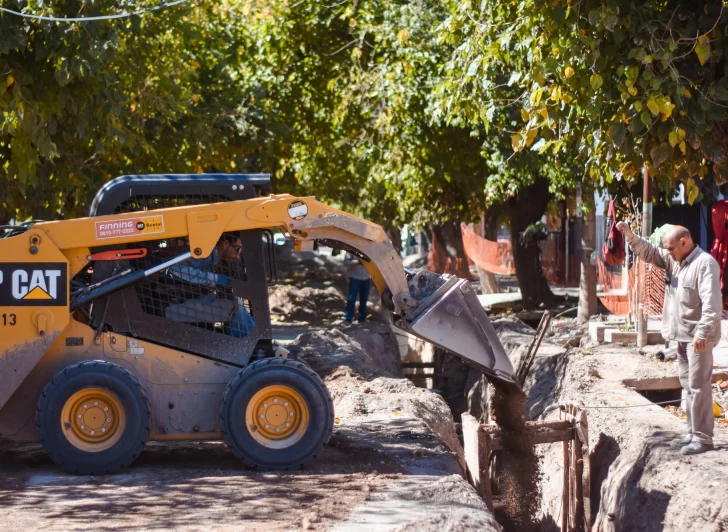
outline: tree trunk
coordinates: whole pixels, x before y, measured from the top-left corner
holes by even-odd
[[[540,249],[537,242],[532,239],[521,239],[522,234],[528,226],[540,220],[551,197],[548,182],[543,179],[537,179],[533,184],[523,190],[514,198],[508,200],[506,206],[510,219],[512,250],[516,275],[524,304],[529,307],[536,306],[540,303],[547,303],[554,298],[541,267],[540,254]]]
[[[402,255],[402,247],[401,232],[401,228],[393,225],[384,225],[385,232],[390,240],[393,246],[397,251],[400,256]]]
[[[477,272],[480,280],[481,295],[482,294],[500,293],[500,288],[494,274],[476,265]],[[497,229],[489,229],[489,223],[492,227],[497,225],[497,219],[494,219],[486,214],[485,217],[485,234],[481,234],[481,224],[473,224],[475,233],[482,237],[486,238],[488,233],[492,234],[497,233]],[[490,238],[494,241],[495,241],[495,238]]]
[[[421,234],[423,247],[421,251],[422,255],[429,253],[432,247],[432,238],[433,238],[431,226],[423,226]]]
[[[429,269],[438,273],[448,273],[463,278],[469,279],[470,275],[467,258],[465,254],[460,226],[460,222],[456,221],[449,221],[442,225],[432,227],[432,245],[429,253],[428,262]]]
[[[596,235],[596,224],[594,192],[590,187],[586,187],[582,198],[584,206],[589,212],[582,217],[581,246],[581,269],[579,291],[579,299],[577,319],[578,323],[585,323],[597,312],[596,269],[591,262],[591,257],[594,250]]]

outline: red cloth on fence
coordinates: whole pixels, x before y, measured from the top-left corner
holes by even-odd
[[[616,211],[614,205],[614,200],[609,201],[608,219],[609,227],[604,244],[603,243],[602,251],[605,262],[612,266],[616,266],[621,265],[624,261],[626,254],[624,239],[622,233],[616,229]]]
[[[725,269],[728,262],[728,231],[726,231],[726,223],[728,220],[728,201],[723,201],[714,202],[712,208],[712,223],[715,236],[714,242],[711,251],[711,255],[715,258],[719,265],[721,274],[721,292],[723,295],[723,307],[727,309],[726,286]]]

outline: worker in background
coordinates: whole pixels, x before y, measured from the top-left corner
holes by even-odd
[[[344,260],[349,280],[349,290],[345,318],[345,323],[351,324],[355,314],[355,307],[358,296],[359,302],[358,322],[365,322],[367,315],[367,304],[371,286],[371,278],[367,270],[356,256],[350,253],[347,253]]]
[[[662,335],[666,340],[678,342],[678,365],[680,382],[686,394],[687,434],[671,442],[671,446],[681,448],[681,453],[687,455],[698,454],[713,448],[713,430],[714,420],[712,390],[713,349],[720,339],[720,318],[722,309],[719,266],[715,259],[695,245],[688,230],[681,226],[674,226],[663,237],[663,249],[658,248],[633,233],[628,223],[622,221],[617,224],[617,229],[622,232],[634,253],[641,259],[665,270],[665,294],[662,321]]]
[[[174,277],[194,285],[214,290],[214,292],[204,294],[198,299],[191,299],[179,304],[169,305],[165,312],[166,319],[190,323],[199,322],[210,323],[225,322],[224,333],[237,338],[245,337],[254,327],[254,320],[246,308],[243,299],[232,294],[231,279],[223,274],[233,274],[243,267],[241,260],[242,244],[239,238],[229,235],[224,235],[210,255],[202,259],[189,259],[169,268],[169,273]]]

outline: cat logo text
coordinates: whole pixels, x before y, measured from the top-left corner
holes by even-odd
[[[68,297],[67,280],[67,263],[0,263],[0,306],[66,306]]]

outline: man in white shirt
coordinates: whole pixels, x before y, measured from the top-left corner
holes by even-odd
[[[720,320],[722,309],[719,266],[715,259],[695,245],[689,232],[685,227],[676,226],[663,236],[663,249],[653,246],[646,240],[635,235],[626,222],[618,222],[617,227],[625,236],[633,252],[641,259],[665,270],[665,295],[662,320],[662,336],[667,340],[678,342],[678,365],[680,382],[686,393],[687,424],[688,432],[684,437],[674,440],[670,445],[681,448],[681,454],[698,454],[713,448],[713,408],[712,387],[713,349],[720,339]]]

